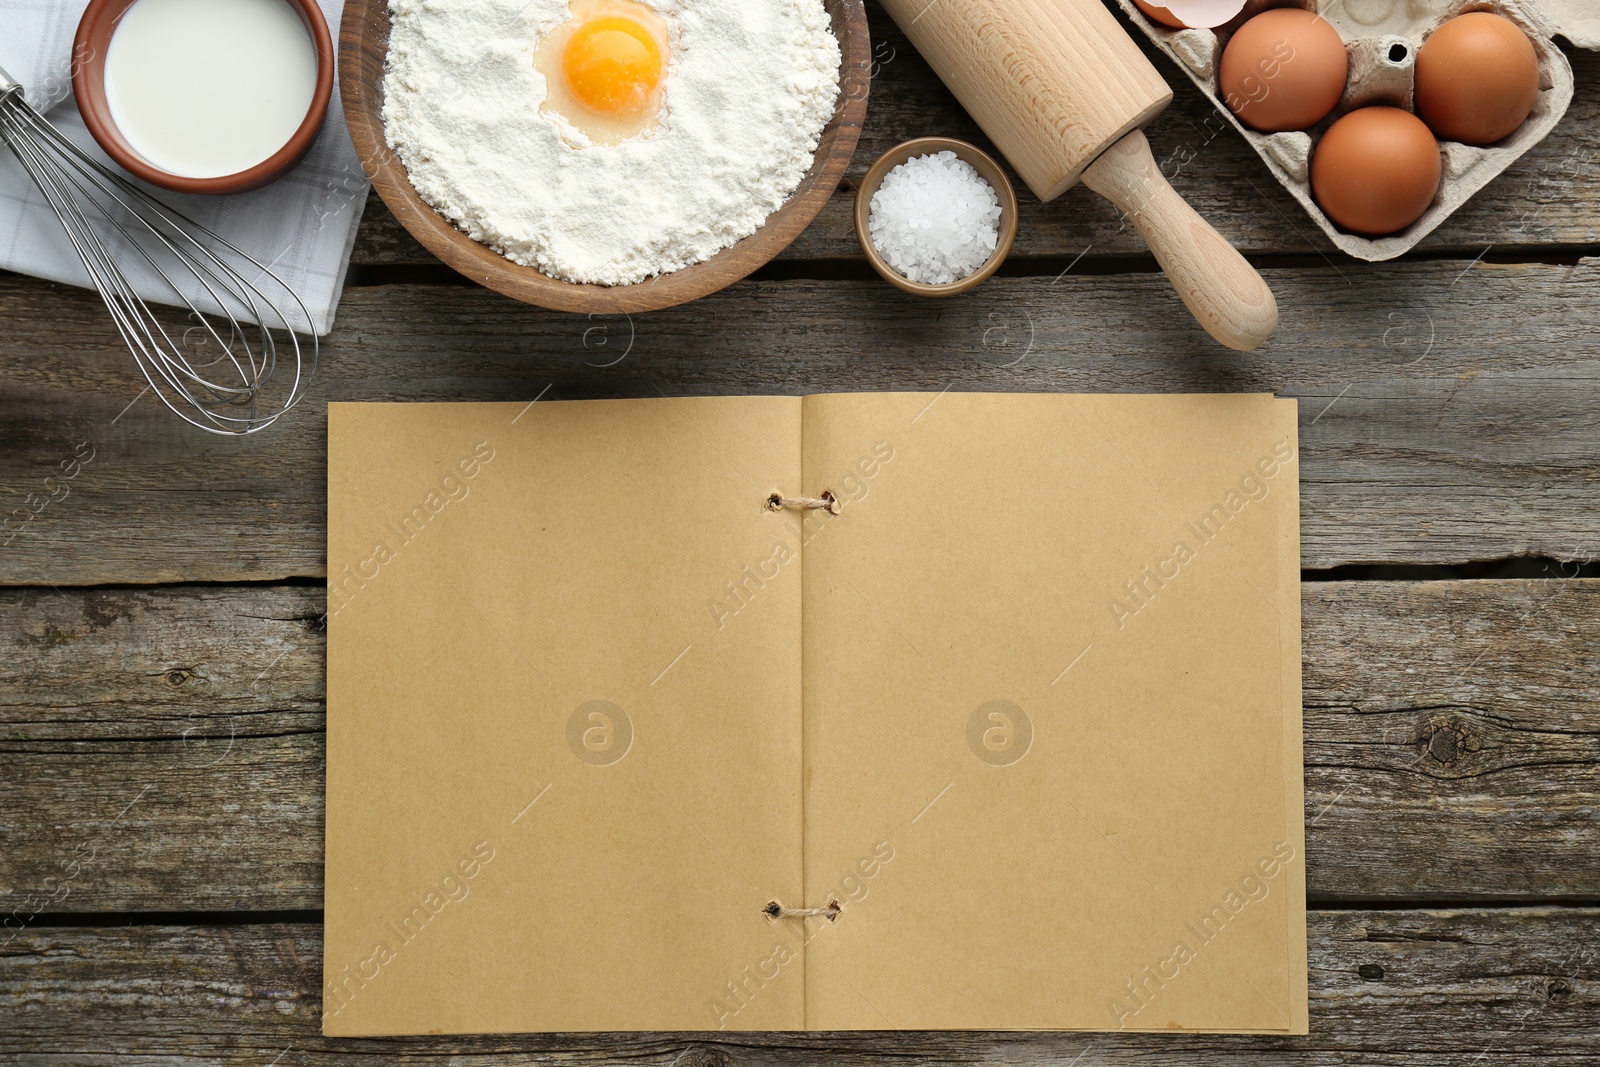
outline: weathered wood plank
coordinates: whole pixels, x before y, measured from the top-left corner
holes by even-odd
[[[0,945],[0,1058],[34,1067],[91,1063],[294,1065],[426,1064],[549,1065],[613,1062],[680,1067],[787,1067],[826,1059],[868,1065],[980,1062],[1001,1065],[1298,1065],[1405,1064],[1414,1067],[1481,1067],[1527,1063],[1594,1064],[1600,1030],[1600,912],[1593,909],[1519,909],[1498,911],[1313,912],[1308,918],[1310,961],[1310,1036],[1296,1038],[1183,1035],[931,1032],[776,1034],[575,1034],[387,1039],[324,1039],[319,1032],[321,927],[302,923],[234,927],[32,928]]]
[[[1256,353],[1229,353],[1205,337],[1158,274],[995,279],[968,296],[933,303],[860,281],[749,281],[689,306],[631,319],[591,319],[542,311],[472,287],[378,286],[350,291],[310,400],[265,434],[244,440],[217,439],[184,426],[150,399],[95,297],[15,276],[0,278],[0,510],[43,508],[13,540],[0,531],[0,584],[86,584],[320,576],[325,571],[325,400],[522,400],[707,393],[788,393],[860,390],[1275,391],[1302,399],[1303,559],[1310,568],[1357,562],[1447,563],[1521,555],[1574,559],[1600,558],[1600,389],[1600,259],[1571,266],[1422,263],[1268,270],[1284,313],[1281,334]],[[96,455],[58,501],[45,503],[59,469],[84,442]]]
[[[1600,239],[1600,189],[1592,179],[1600,157],[1600,53],[1569,49],[1577,81],[1573,106],[1556,130],[1422,242],[1418,252],[1476,255],[1492,244],[1499,250],[1560,245],[1594,246]],[[1256,155],[1180,70],[1153,49],[1147,49],[1175,93],[1174,103],[1148,130],[1154,152],[1177,189],[1228,238],[1249,254],[1320,252],[1341,265],[1352,262],[1329,243]],[[880,154],[903,140],[933,134],[960,137],[990,148],[989,143],[875,2],[867,4],[877,59],[868,119],[849,177],[857,180]],[[1023,203],[1013,258],[1146,254],[1144,246],[1108,203],[1085,189],[1074,190],[1050,205],[1041,205],[1018,184]],[[784,253],[785,260],[862,259],[850,216],[853,185],[847,185],[803,236]],[[361,265],[437,263],[373,197],[352,260]]]
[[[1310,582],[1302,585],[1308,878],[1314,895],[1322,900],[1579,897],[1600,900],[1600,580],[1565,580],[1558,573],[1545,580],[1393,583]]]
[[[170,589],[0,593],[0,913],[41,894],[62,893],[50,911],[230,910],[321,907],[324,760],[322,592],[308,587],[191,587]],[[1310,584],[1303,588],[1309,894],[1313,901],[1600,900],[1600,580]],[[63,880],[74,857],[81,871]]]

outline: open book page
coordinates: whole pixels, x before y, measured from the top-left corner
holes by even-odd
[[[1296,966],[1291,866],[1299,868],[1298,756],[1284,749],[1299,738],[1285,657],[1298,647],[1285,486],[1295,477],[1279,405],[1269,396],[1002,396],[950,394],[816,396],[805,399],[805,483],[812,494],[830,488],[846,502],[839,517],[818,521],[805,546],[805,876],[808,901],[842,900],[838,922],[817,926],[807,942],[808,1028],[1027,1028],[1293,1030]]]
[[[762,501],[772,489],[800,486],[800,400],[789,398],[719,398],[534,404],[331,405],[325,1033],[337,1035],[594,1030],[782,1029],[803,1025],[803,952],[760,912],[769,899],[801,899],[800,567],[798,547]]]
[[[1278,426],[1275,442],[1290,442],[1296,451],[1293,459],[1283,462],[1275,480],[1280,542],[1279,583],[1273,597],[1282,615],[1284,730],[1285,841],[1296,857],[1283,865],[1284,881],[1282,888],[1287,900],[1290,1034],[1308,1033],[1308,971],[1305,910],[1306,895],[1302,675],[1298,437],[1298,401],[1286,397],[1275,402]]]

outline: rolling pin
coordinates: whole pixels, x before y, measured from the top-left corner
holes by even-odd
[[[1146,241],[1185,304],[1211,336],[1232,349],[1251,351],[1276,330],[1278,308],[1269,287],[1249,263],[1171,188],[1154,159],[1142,129],[1171,103],[1172,90],[1100,0],[879,0],[899,26],[1041,202],[1053,200],[1080,180],[1120,209]]]

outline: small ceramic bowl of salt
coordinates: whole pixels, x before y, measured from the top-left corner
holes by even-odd
[[[1008,255],[1017,231],[1017,198],[1011,182],[993,158],[969,143],[947,138],[928,137],[902,143],[878,158],[859,185],[855,209],[855,224],[862,249],[875,270],[898,288],[917,295],[943,297],[967,292],[991,276]]]

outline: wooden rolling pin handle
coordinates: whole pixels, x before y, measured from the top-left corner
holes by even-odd
[[[1102,153],[1083,173],[1083,182],[1123,211],[1153,252],[1183,301],[1207,332],[1227,347],[1245,352],[1256,348],[1277,330],[1277,306],[1273,294],[1255,269],[1170,186],[1152,156],[1148,141],[1141,130],[1133,130]]]

